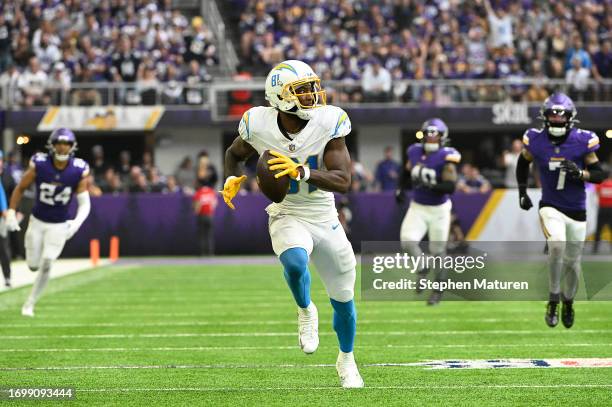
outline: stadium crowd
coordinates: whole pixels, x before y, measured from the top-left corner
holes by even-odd
[[[577,100],[610,100],[610,87],[588,85],[589,78],[599,81],[612,77],[612,2],[600,0],[546,2],[534,0],[464,0],[425,1],[421,0],[389,0],[371,1],[349,0],[233,0],[234,8],[239,10],[240,50],[245,66],[250,66],[256,74],[265,75],[273,65],[285,59],[301,59],[310,64],[322,78],[342,81],[342,87],[328,90],[336,102],[352,102],[411,101],[425,103],[440,103],[483,101],[543,101],[552,89],[542,85],[542,79],[550,78],[565,81],[567,90]],[[398,85],[392,82],[401,79],[507,79],[507,86],[491,85],[471,87],[444,86],[440,87]],[[536,83],[528,85],[521,82],[526,78],[536,79]]]
[[[63,102],[79,105],[90,105],[108,103],[110,97],[127,104],[155,104],[155,93],[150,90],[159,85],[163,86],[162,101],[166,104],[202,104],[203,97],[196,87],[183,86],[179,82],[186,82],[188,86],[211,80],[206,68],[219,63],[213,34],[198,15],[190,20],[172,5],[172,0],[15,0],[0,3],[0,86],[11,87],[11,102],[27,106],[57,104],[62,90],[69,91],[73,83],[106,82],[127,82],[135,85],[127,90],[109,96],[107,89],[83,88],[71,93],[71,100]]]

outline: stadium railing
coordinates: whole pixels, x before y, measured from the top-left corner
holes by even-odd
[[[502,102],[541,103],[542,96],[558,90],[566,92],[582,105],[609,103],[612,99],[612,79],[598,81],[588,80],[584,91],[576,91],[563,80],[526,78],[518,80],[505,79],[479,80],[395,80],[389,93],[369,94],[363,91],[360,81],[322,81],[328,95],[328,103],[350,106],[374,103],[398,106],[488,106]],[[218,79],[208,83],[164,82],[146,85],[136,82],[110,82],[72,83],[69,89],[46,87],[43,93],[46,97],[38,99],[38,106],[76,104],[81,106],[96,105],[158,105],[206,108],[213,110],[213,117],[221,117],[232,103],[263,104],[264,78],[256,78],[250,81],[239,82],[228,79]],[[4,109],[21,109],[23,100],[22,90],[5,85],[0,88],[0,107]],[[232,94],[237,91],[247,91],[247,100],[235,101]],[[178,97],[171,97],[171,88]],[[183,88],[181,92],[176,92],[177,87]],[[525,98],[529,94],[533,100]]]

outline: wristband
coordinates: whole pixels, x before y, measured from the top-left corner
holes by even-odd
[[[299,181],[303,181],[305,182],[309,180],[310,178],[310,168],[304,165],[301,165],[300,168],[302,168],[304,171],[304,176],[302,177],[300,176],[300,172],[298,169],[298,177],[294,180]]]

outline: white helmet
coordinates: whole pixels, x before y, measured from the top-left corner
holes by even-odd
[[[265,97],[274,108],[287,113],[294,114],[304,120],[308,120],[312,118],[312,112],[314,108],[320,107],[326,105],[326,96],[325,92],[321,87],[320,79],[308,64],[298,60],[287,60],[278,64],[271,70],[266,79],[265,88]],[[299,98],[312,97],[312,103],[305,106]]]

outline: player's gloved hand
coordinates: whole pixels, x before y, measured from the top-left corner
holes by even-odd
[[[582,177],[583,171],[579,168],[575,162],[566,159],[561,162],[560,168],[561,170],[565,170],[569,177],[573,179],[582,179]]]
[[[19,225],[19,220],[17,219],[16,212],[14,209],[8,209],[6,213],[6,226],[8,230],[12,232],[15,231],[20,231],[21,229]]]
[[[276,179],[286,175],[293,179],[299,179],[300,174],[299,169],[302,165],[294,161],[290,158],[274,150],[270,150],[269,153],[277,158],[275,158],[268,160],[269,169],[270,171],[283,170],[274,175]]]
[[[405,203],[405,191],[401,189],[397,189],[395,193],[395,197],[396,203],[400,205],[404,203]]]
[[[79,227],[74,220],[68,220],[67,222],[66,220],[67,230],[67,235],[66,239],[68,240],[72,238],[76,233],[77,232]]]
[[[235,197],[239,190],[242,182],[247,178],[245,174],[239,177],[233,176],[228,177],[226,180],[222,191],[220,191],[224,200],[228,207],[229,207],[234,211],[235,207],[231,201]]]
[[[531,200],[528,195],[526,191],[519,191],[519,204],[521,208],[525,210],[529,210],[533,205]]]

